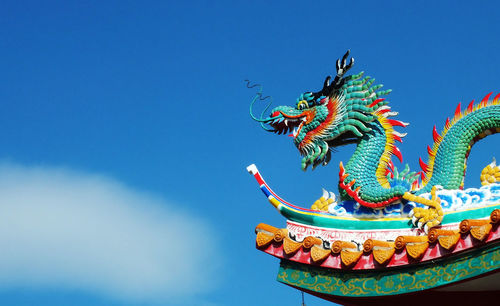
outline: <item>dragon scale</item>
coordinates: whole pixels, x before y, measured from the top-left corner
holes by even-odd
[[[472,105],[462,113],[458,110],[454,120],[451,122],[447,121],[444,131],[439,135],[434,132],[435,143],[432,149],[429,146],[429,166],[421,163],[424,169],[425,175],[423,182],[427,184],[417,192],[419,193],[429,192],[431,187],[436,185],[440,185],[445,189],[457,189],[463,187],[463,182],[468,154],[473,144],[480,139],[486,136],[500,131],[500,104],[498,95],[488,104],[489,94],[475,109]]]
[[[411,188],[410,183],[400,179],[393,181],[392,185],[388,185],[386,177],[377,176],[381,169],[385,170],[384,159],[393,154],[387,148],[387,135],[381,124],[377,121],[370,124],[371,131],[360,139],[354,153],[346,165],[344,170],[341,165],[341,171],[339,185],[339,191],[343,200],[354,198],[362,205],[372,207],[380,207],[391,203],[401,198],[402,195]],[[354,184],[349,185],[354,179]]]
[[[390,149],[393,145],[393,140],[388,137],[386,131],[378,121],[371,123],[370,127],[371,131],[360,139],[354,153],[346,165],[343,171],[347,176],[339,185],[347,185],[355,179],[355,183],[349,188],[351,192],[359,187],[358,193],[361,200],[357,199],[360,204],[372,207],[380,207],[401,198],[404,193],[411,190],[415,195],[430,192],[432,187],[438,185],[446,189],[460,189],[463,185],[467,158],[473,144],[478,140],[486,136],[500,131],[500,112],[499,97],[487,104],[489,95],[477,107],[470,107],[463,112],[458,112],[452,121],[448,121],[441,135],[434,131],[435,144],[428,148],[429,160],[428,165],[420,161],[423,169],[421,173],[423,188],[417,188],[416,177],[406,170],[407,176],[411,178],[413,182],[407,179],[393,179],[388,186],[378,169],[387,169],[384,174],[391,170],[392,164],[386,162],[387,156],[394,155]],[[339,190],[343,199],[353,198],[341,186]]]

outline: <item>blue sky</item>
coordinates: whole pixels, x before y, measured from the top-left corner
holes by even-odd
[[[353,72],[363,71],[394,91],[388,98],[401,121],[411,122],[401,148],[405,163],[418,170],[418,156],[425,158],[426,146],[432,143],[432,126],[442,129],[446,117],[452,115],[458,102],[466,105],[492,91],[499,92],[499,4],[491,0],[474,4],[464,1],[401,3],[362,1],[272,2],[228,1],[151,2],[115,1],[57,2],[3,1],[0,5],[0,166],[0,206],[0,241],[4,255],[0,255],[0,298],[2,304],[79,305],[300,305],[300,293],[276,282],[278,260],[254,249],[254,227],[261,221],[281,228],[285,223],[261,194],[252,177],[246,173],[246,166],[255,162],[272,187],[291,202],[309,206],[321,193],[322,186],[336,192],[338,162],[347,161],[354,148],[341,148],[327,167],[301,172],[299,154],[289,138],[266,133],[248,116],[248,107],[255,91],[245,88],[245,78],[264,85],[264,93],[273,96],[276,105],[293,104],[299,93],[321,89],[325,75],[334,73],[335,60],[349,48],[356,61]],[[466,186],[479,186],[479,172],[498,151],[500,137],[496,134],[477,144],[470,155]],[[327,305],[321,300],[306,295],[306,305]]]

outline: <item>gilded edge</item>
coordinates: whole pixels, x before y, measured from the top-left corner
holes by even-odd
[[[480,275],[500,268],[500,242],[493,246],[472,252],[450,259],[425,265],[416,265],[406,269],[395,269],[383,271],[339,271],[306,265],[285,260],[281,261],[277,280],[283,283],[308,290],[330,295],[356,297],[363,297],[401,294],[424,290],[448,284]]]

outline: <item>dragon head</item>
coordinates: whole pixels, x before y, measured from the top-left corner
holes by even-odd
[[[373,81],[368,77],[361,79],[362,73],[344,78],[344,74],[351,68],[354,62],[352,58],[348,65],[345,63],[350,51],[347,51],[342,60],[337,60],[337,74],[333,82],[330,76],[326,77],[323,87],[319,92],[305,92],[298,97],[295,106],[278,106],[271,110],[271,114],[266,118],[257,118],[251,113],[252,118],[260,122],[266,130],[280,134],[285,134],[292,132],[289,136],[293,137],[293,141],[303,157],[301,164],[303,171],[311,164],[313,169],[320,164],[326,165],[331,159],[331,148],[357,142],[370,128],[367,124],[375,119],[374,111],[379,109],[384,104],[383,99],[377,99],[377,96],[386,92],[374,92],[382,85],[371,87]],[[270,128],[265,127],[266,123]]]

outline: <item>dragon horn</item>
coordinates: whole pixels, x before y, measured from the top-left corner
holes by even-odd
[[[328,90],[330,86],[330,84],[331,76],[327,76],[324,82],[323,89],[322,88],[321,92],[325,92],[328,91]]]
[[[347,51],[343,57],[342,59],[342,63],[345,68],[346,65],[346,61],[350,53],[350,50],[347,50]]]
[[[332,96],[335,90],[341,86],[341,82],[345,73],[353,66],[354,62],[353,58],[350,59],[349,64],[347,64],[347,60],[351,50],[347,50],[342,59],[337,59],[336,64],[337,75],[336,76],[332,83],[331,81],[331,76],[327,76],[324,83],[322,90],[318,92],[322,95],[328,96]]]

